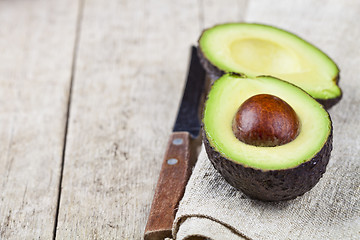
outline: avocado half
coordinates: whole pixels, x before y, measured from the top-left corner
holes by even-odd
[[[229,74],[225,74],[214,83],[208,95],[203,115],[203,132],[204,144],[209,158],[213,165],[224,178],[230,184],[252,198],[269,201],[288,200],[301,195],[313,188],[322,176],[326,169],[332,148],[332,123],[329,115],[322,105],[301,89],[292,84],[272,77],[262,76],[252,78]],[[272,147],[259,147],[247,144],[237,139],[232,131],[232,122],[239,107],[245,101],[256,94],[269,94],[279,97],[291,106],[297,115],[300,123],[299,133],[295,139],[283,145]]]
[[[339,70],[336,64],[323,52],[308,42],[293,34],[281,29],[271,26],[259,24],[245,23],[228,23],[215,26],[204,31],[199,40],[199,46],[198,50],[201,61],[208,74],[216,78],[226,73],[235,73],[242,74],[249,77],[255,77],[261,75],[267,75],[282,79],[291,83],[303,89],[322,104],[328,109],[339,101],[342,96],[342,92],[338,85],[339,77]]]

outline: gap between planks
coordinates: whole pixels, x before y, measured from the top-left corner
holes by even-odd
[[[57,203],[55,215],[53,234],[53,240],[56,239],[58,220],[60,205],[61,200],[62,184],[64,167],[65,159],[65,155],[67,143],[67,136],[69,124],[70,110],[71,106],[72,94],[73,85],[75,74],[77,56],[79,47],[79,43],[81,34],[81,26],[83,17],[84,5],[84,0],[79,0],[78,16],[76,22],[76,29],[74,45],[72,59],[71,74],[70,78],[69,91],[67,106],[66,118],[64,134],[63,143],[63,147],[61,161],[61,166],[59,180],[58,192],[57,199]]]

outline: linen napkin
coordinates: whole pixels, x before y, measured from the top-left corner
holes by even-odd
[[[241,192],[230,186],[212,166],[203,147],[192,175],[178,210],[173,228],[173,233],[177,240],[186,239],[192,236],[201,236],[209,239],[220,240],[229,239],[233,240],[244,239],[359,239],[360,235],[359,201],[360,183],[358,174],[359,166],[355,161],[351,164],[347,162],[343,167],[342,163],[330,165],[322,180],[309,192],[304,195],[293,200],[280,202],[264,202],[250,199]],[[350,166],[357,168],[349,171]]]
[[[188,184],[183,198],[180,203],[173,227],[173,237],[178,240],[200,237],[214,240],[265,239],[360,239],[360,99],[360,1],[339,1],[335,0],[307,1],[278,1],[258,0],[249,2],[246,21],[251,22],[261,22],[294,31],[302,37],[318,46],[333,58],[341,70],[340,79],[340,85],[343,91],[343,99],[330,110],[334,129],[333,151],[326,172],[320,181],[312,190],[293,200],[280,202],[263,202],[250,199],[241,192],[230,186],[212,166],[203,147]]]

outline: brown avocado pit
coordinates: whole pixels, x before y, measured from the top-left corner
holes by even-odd
[[[279,146],[288,143],[295,139],[298,134],[299,128],[299,121],[297,115],[291,106],[278,97],[268,94],[259,94],[251,97],[242,104],[235,115],[233,122],[233,131],[236,137],[241,141],[248,144],[256,146],[269,147]]]
[[[314,187],[323,175],[329,160],[332,148],[332,123],[329,115],[322,105],[301,89],[287,82],[268,76],[250,78],[232,74],[225,74],[213,84],[206,101],[203,118],[203,136],[205,148],[210,161],[227,182],[247,195],[252,198],[267,201],[275,201],[292,199],[305,193]],[[239,133],[240,126],[246,129],[245,133]],[[240,135],[246,140],[239,140],[236,135]],[[248,127],[244,127],[248,121],[252,124]],[[267,116],[271,113],[275,112],[274,116]],[[258,125],[259,118],[263,124]],[[273,131],[274,124],[278,130]],[[264,133],[270,133],[264,138]]]

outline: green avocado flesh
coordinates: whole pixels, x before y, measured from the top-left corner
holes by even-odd
[[[220,70],[225,72],[240,73],[250,77],[255,77],[261,75],[268,75],[285,80],[303,89],[315,98],[324,100],[338,98],[341,96],[341,91],[337,84],[339,70],[335,63],[325,54],[320,50],[304,40],[295,35],[280,29],[266,25],[243,23],[230,23],[215,26],[215,27],[205,30],[199,40],[200,49],[205,58],[213,65]]]
[[[205,107],[203,120],[204,130],[211,146],[224,157],[247,167],[264,170],[276,170],[292,168],[310,160],[321,150],[328,139],[332,128],[330,117],[324,107],[301,89],[287,82],[272,77],[264,76],[252,78],[229,74],[225,74],[214,83],[208,95]],[[249,98],[258,94],[269,94],[279,97],[287,103],[293,108],[299,119],[300,125],[300,130],[298,136],[290,142],[280,146],[270,147],[258,147],[244,143],[237,139],[232,130],[232,123],[235,115],[240,105]]]

